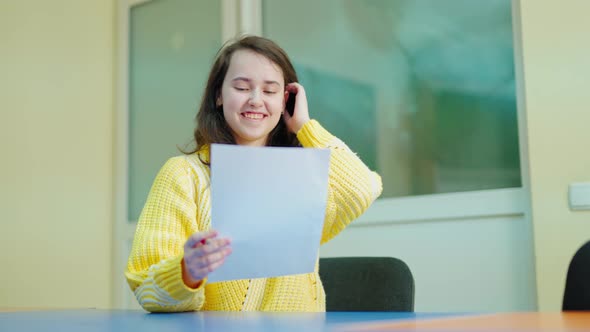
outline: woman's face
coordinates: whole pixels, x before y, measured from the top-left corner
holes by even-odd
[[[277,125],[281,118],[285,103],[284,80],[281,68],[264,56],[249,50],[238,50],[232,56],[229,67],[223,82],[220,95],[217,101],[218,106],[222,104],[224,117],[230,128],[237,144],[241,145],[260,146],[265,146],[269,134]]]

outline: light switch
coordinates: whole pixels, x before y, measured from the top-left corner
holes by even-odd
[[[576,183],[570,184],[569,189],[569,202],[571,210],[590,210],[590,181],[585,183]]]

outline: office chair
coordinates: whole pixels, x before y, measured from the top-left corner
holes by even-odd
[[[319,267],[319,274],[326,293],[326,311],[387,311],[414,312],[414,296],[415,292],[413,276],[408,266],[401,260],[389,257],[339,257],[335,258],[320,258]]]
[[[568,268],[562,308],[563,311],[590,311],[590,240],[580,248],[573,257]]]

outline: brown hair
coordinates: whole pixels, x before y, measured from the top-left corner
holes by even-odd
[[[284,79],[284,85],[298,81],[295,70],[286,52],[270,39],[256,36],[246,36],[228,44],[220,49],[212,66],[196,118],[196,128],[194,132],[194,139],[197,147],[191,153],[195,152],[205,145],[216,143],[235,144],[235,140],[220,108],[216,103],[217,99],[220,95],[222,85],[229,67],[232,56],[236,51],[244,49],[250,50],[266,57],[281,68]],[[294,133],[289,132],[282,118],[275,128],[270,132],[266,146],[301,146]]]

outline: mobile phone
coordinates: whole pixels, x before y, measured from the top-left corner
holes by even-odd
[[[286,109],[290,116],[293,116],[294,110],[295,105],[296,95],[295,93],[289,92],[288,97],[286,103]]]

